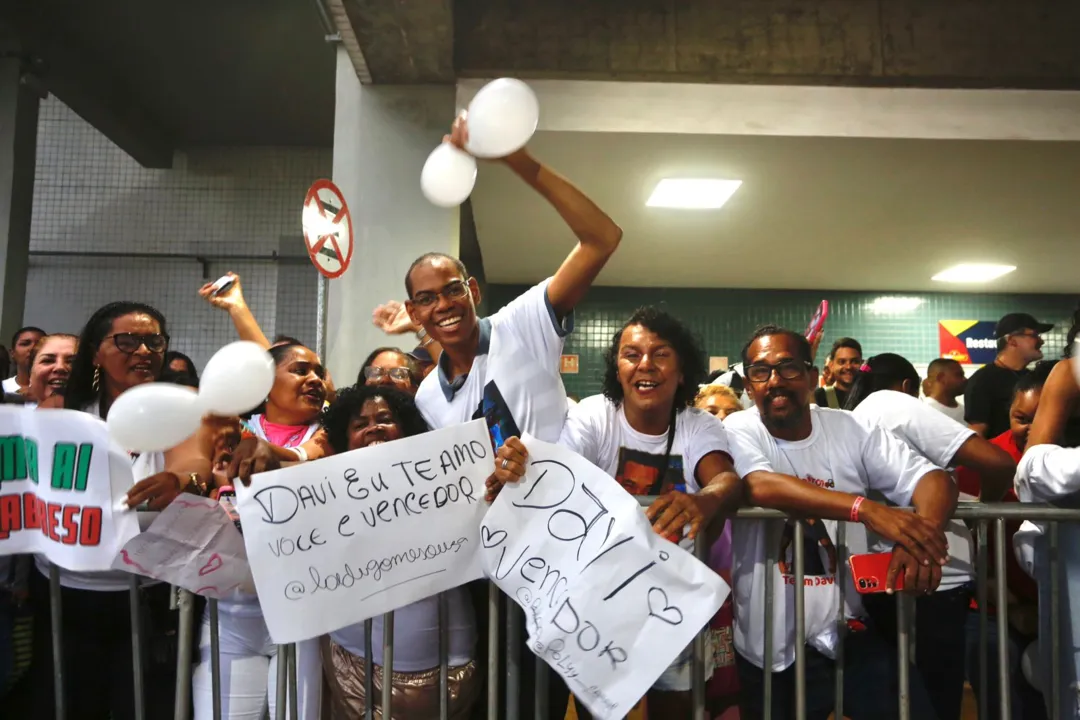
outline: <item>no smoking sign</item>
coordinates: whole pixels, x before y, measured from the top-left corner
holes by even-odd
[[[330,180],[318,180],[311,186],[305,198],[303,212],[303,231],[309,257],[321,274],[330,279],[339,277],[347,270],[353,253],[353,226],[348,207],[340,190]]]

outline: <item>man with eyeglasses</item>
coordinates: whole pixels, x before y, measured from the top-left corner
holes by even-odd
[[[743,477],[750,505],[781,510],[804,521],[806,717],[824,720],[832,710],[836,649],[843,641],[845,653],[845,716],[855,719],[897,717],[896,658],[868,620],[850,578],[843,588],[849,629],[842,637],[836,630],[836,612],[839,599],[835,582],[836,567],[847,559],[837,556],[836,529],[838,520],[861,524],[896,543],[884,582],[891,592],[902,574],[904,592],[926,593],[937,587],[948,553],[943,529],[955,506],[958,491],[948,475],[915,453],[886,430],[863,422],[851,413],[812,405],[812,350],[804,335],[774,326],[759,328],[743,349],[744,372],[755,407],[724,419],[737,472]],[[795,705],[795,584],[792,522],[737,519],[732,524],[732,539],[736,661],[742,688],[743,718],[761,717],[765,662],[773,668],[773,717],[793,717]],[[766,557],[778,560],[774,566],[773,647],[765,650],[762,599],[765,595]],[[913,670],[911,686],[911,717],[934,718],[924,688]],[[899,506],[915,506],[912,514],[866,498],[874,490]]]
[[[436,368],[422,381],[415,402],[430,427],[437,429],[484,417],[496,448],[508,438],[526,433],[549,443],[558,442],[569,407],[559,368],[565,337],[573,330],[573,311],[618,246],[623,231],[579,189],[522,149],[500,160],[508,169],[545,198],[564,220],[579,241],[553,276],[533,287],[488,318],[478,318],[476,308],[481,299],[479,286],[458,258],[436,253],[423,254],[406,272],[406,309],[414,325],[421,328],[418,339],[424,346],[429,342],[442,346]],[[532,718],[535,664],[541,662],[527,647],[523,623],[519,624],[518,648],[523,686],[517,698],[522,718]],[[447,140],[462,149],[468,135],[464,118],[457,119]],[[557,704],[559,683],[553,680],[548,686]]]
[[[1011,313],[1002,317],[996,325],[994,334],[997,341],[997,355],[993,363],[984,366],[975,372],[968,381],[964,394],[965,422],[983,437],[995,438],[1010,429],[1009,415],[1013,392],[1019,379],[1028,372],[1027,366],[1043,358],[1041,348],[1044,343],[1041,335],[1051,330],[1054,325],[1038,322],[1032,315],[1025,313]]]
[[[564,340],[573,327],[573,311],[617,247],[622,235],[621,229],[580,190],[522,149],[500,160],[504,165],[550,202],[579,240],[553,277],[543,281],[488,318],[477,318],[480,289],[459,259],[438,253],[424,254],[413,263],[405,276],[407,313],[420,329],[422,342],[429,339],[443,348],[436,369],[422,383],[416,395],[417,405],[431,427],[442,428],[485,416],[496,446],[509,437],[526,433],[548,442],[557,442],[567,413],[567,398],[560,374],[560,361]],[[467,137],[466,122],[459,117],[448,140],[462,148]]]

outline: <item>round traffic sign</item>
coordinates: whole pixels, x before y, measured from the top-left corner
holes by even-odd
[[[347,270],[353,253],[353,225],[347,204],[340,190],[329,180],[318,180],[311,186],[305,198],[303,212],[303,227],[304,237],[310,259],[319,271],[327,278],[337,278]]]

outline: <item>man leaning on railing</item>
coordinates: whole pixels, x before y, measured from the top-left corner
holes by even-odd
[[[927,593],[937,588],[948,553],[943,530],[956,505],[957,489],[947,474],[918,455],[885,430],[865,424],[852,414],[809,405],[811,350],[805,337],[773,325],[759,329],[744,349],[743,359],[749,392],[757,407],[725,419],[737,471],[744,477],[750,504],[804,517],[805,535],[795,534],[789,522],[741,519],[734,521],[732,542],[737,662],[742,688],[743,718],[761,717],[764,707],[764,665],[768,661],[774,673],[771,700],[773,717],[793,717],[796,701],[795,656],[805,656],[806,717],[825,719],[832,710],[837,645],[844,642],[845,716],[853,719],[894,717],[898,710],[896,657],[868,621],[850,581],[844,584],[849,632],[839,638],[835,616],[839,600],[835,583],[838,555],[835,546],[837,521],[861,522],[878,535],[896,543],[886,581],[890,593],[902,575],[904,591]],[[805,639],[797,637],[793,622],[796,573],[784,556],[804,536]],[[772,608],[773,646],[766,651],[764,607],[767,557],[778,555],[782,584]],[[935,718],[919,679],[912,673],[910,687],[911,718]],[[869,490],[877,490],[898,506],[914,506],[916,513],[893,509],[866,499]]]

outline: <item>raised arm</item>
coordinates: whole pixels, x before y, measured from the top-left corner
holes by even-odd
[[[503,159],[507,166],[547,200],[571,229],[579,241],[558,270],[548,288],[548,298],[558,318],[566,317],[583,298],[619,244],[623,231],[608,215],[572,183],[533,157],[525,148]]]
[[[223,293],[219,295],[213,295],[213,283],[206,283],[199,291],[199,295],[215,307],[227,311],[236,329],[240,339],[253,342],[265,349],[269,348],[270,344],[246,302],[243,296],[239,276],[229,271],[228,275],[234,278],[232,285]]]

